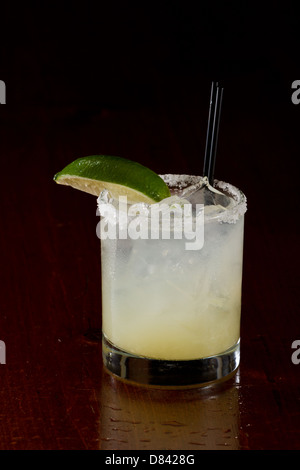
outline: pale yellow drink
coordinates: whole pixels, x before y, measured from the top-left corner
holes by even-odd
[[[205,207],[204,244],[201,249],[193,251],[186,250],[186,240],[121,239],[111,239],[101,240],[102,271],[102,307],[103,333],[105,340],[118,349],[137,357],[171,361],[193,360],[221,354],[238,344],[240,333],[243,235],[245,199],[241,192],[234,187],[220,183],[220,189],[225,189],[227,194],[231,194],[232,203],[228,209]]]

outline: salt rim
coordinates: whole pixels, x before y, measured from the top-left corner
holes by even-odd
[[[215,180],[215,184],[218,189],[228,194],[236,203],[230,207],[226,212],[226,210],[221,214],[220,220],[225,223],[236,223],[238,219],[246,213],[247,209],[247,198],[241,190],[234,186],[226,182]]]
[[[191,185],[193,185],[201,181],[202,177],[200,176],[181,174],[166,174],[162,175],[159,175],[170,188],[171,186],[171,188],[176,185],[176,189],[182,190]]]
[[[220,223],[236,223],[238,219],[244,215],[247,210],[247,201],[246,197],[241,190],[229,183],[214,179],[214,188],[224,193],[232,199],[235,203],[216,214],[216,217]],[[180,192],[185,189],[190,185],[194,185],[205,179],[203,177],[194,175],[166,174],[164,175],[159,175],[170,188],[172,191],[176,185],[175,192]]]

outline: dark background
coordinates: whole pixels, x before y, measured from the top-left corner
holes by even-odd
[[[300,78],[299,16],[294,5],[287,2],[208,2],[58,2],[37,2],[2,2],[0,8],[0,79],[6,82],[7,104],[0,107],[0,338],[7,346],[7,364],[1,368],[1,448],[99,448],[99,440],[100,378],[101,362],[96,337],[101,325],[100,271],[99,242],[96,236],[96,203],[92,196],[53,184],[52,176],[75,158],[98,153],[117,155],[139,161],[159,173],[202,173],[211,80],[219,80],[224,86],[224,93],[215,177],[241,187],[249,200],[246,214],[243,287],[241,388],[237,388],[243,448],[299,448],[299,367],[291,362],[291,343],[299,337],[299,216],[298,176],[300,105],[291,103],[292,82]],[[154,423],[160,414],[146,394],[135,392]],[[190,395],[191,407],[187,415],[192,421],[198,402],[194,395]],[[87,331],[92,333],[91,343],[83,343]]]
[[[80,149],[72,148],[70,158],[92,153],[115,153],[141,161],[145,159],[158,172],[188,170],[201,173],[211,80],[219,80],[225,87],[216,176],[243,185],[244,173],[256,179],[254,184],[269,183],[274,190],[280,180],[288,180],[295,171],[294,160],[298,149],[296,135],[300,109],[291,102],[291,85],[299,72],[299,39],[295,7],[285,2],[261,3],[258,8],[251,2],[139,2],[32,2],[21,4],[6,2],[1,6],[0,74],[7,86],[7,106],[1,108],[1,128],[6,125],[8,117],[18,119],[21,113],[31,113],[33,120],[40,122],[39,111],[55,129],[67,127],[72,120],[81,129],[90,125],[94,119],[106,110],[144,110],[152,119],[153,148],[150,160],[145,154],[142,141],[137,145],[138,129],[124,127],[122,133],[130,132],[130,139],[125,149],[101,138],[101,125],[98,133],[90,135],[84,147]],[[169,141],[161,142],[159,117],[165,114],[173,120],[176,135],[181,119],[188,119],[187,128],[180,131],[180,155],[176,156]],[[277,166],[276,181],[267,181],[269,165]],[[59,109],[64,118],[59,123],[54,114]],[[28,133],[37,125],[35,121]],[[158,149],[164,144],[164,151]]]

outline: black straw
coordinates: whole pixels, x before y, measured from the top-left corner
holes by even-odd
[[[212,81],[211,91],[209,112],[206,142],[204,164],[203,171],[203,175],[207,177],[209,181],[210,185],[213,185],[214,179],[214,174],[216,155],[218,138],[220,118],[222,102],[223,94],[223,88],[220,88],[218,83]]]

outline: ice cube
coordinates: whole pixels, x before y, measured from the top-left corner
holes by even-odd
[[[163,215],[164,213],[168,214],[171,210],[175,217],[178,216],[182,216],[182,212],[185,204],[190,204],[190,201],[182,197],[180,197],[176,195],[175,195],[164,199],[155,205],[155,210],[156,208],[160,210]]]
[[[182,193],[182,197],[189,201],[193,205],[199,204],[203,204],[206,206],[216,206],[220,206],[223,208],[227,208],[232,202],[231,198],[227,196],[210,185],[207,178],[203,178],[200,182],[185,189]]]

